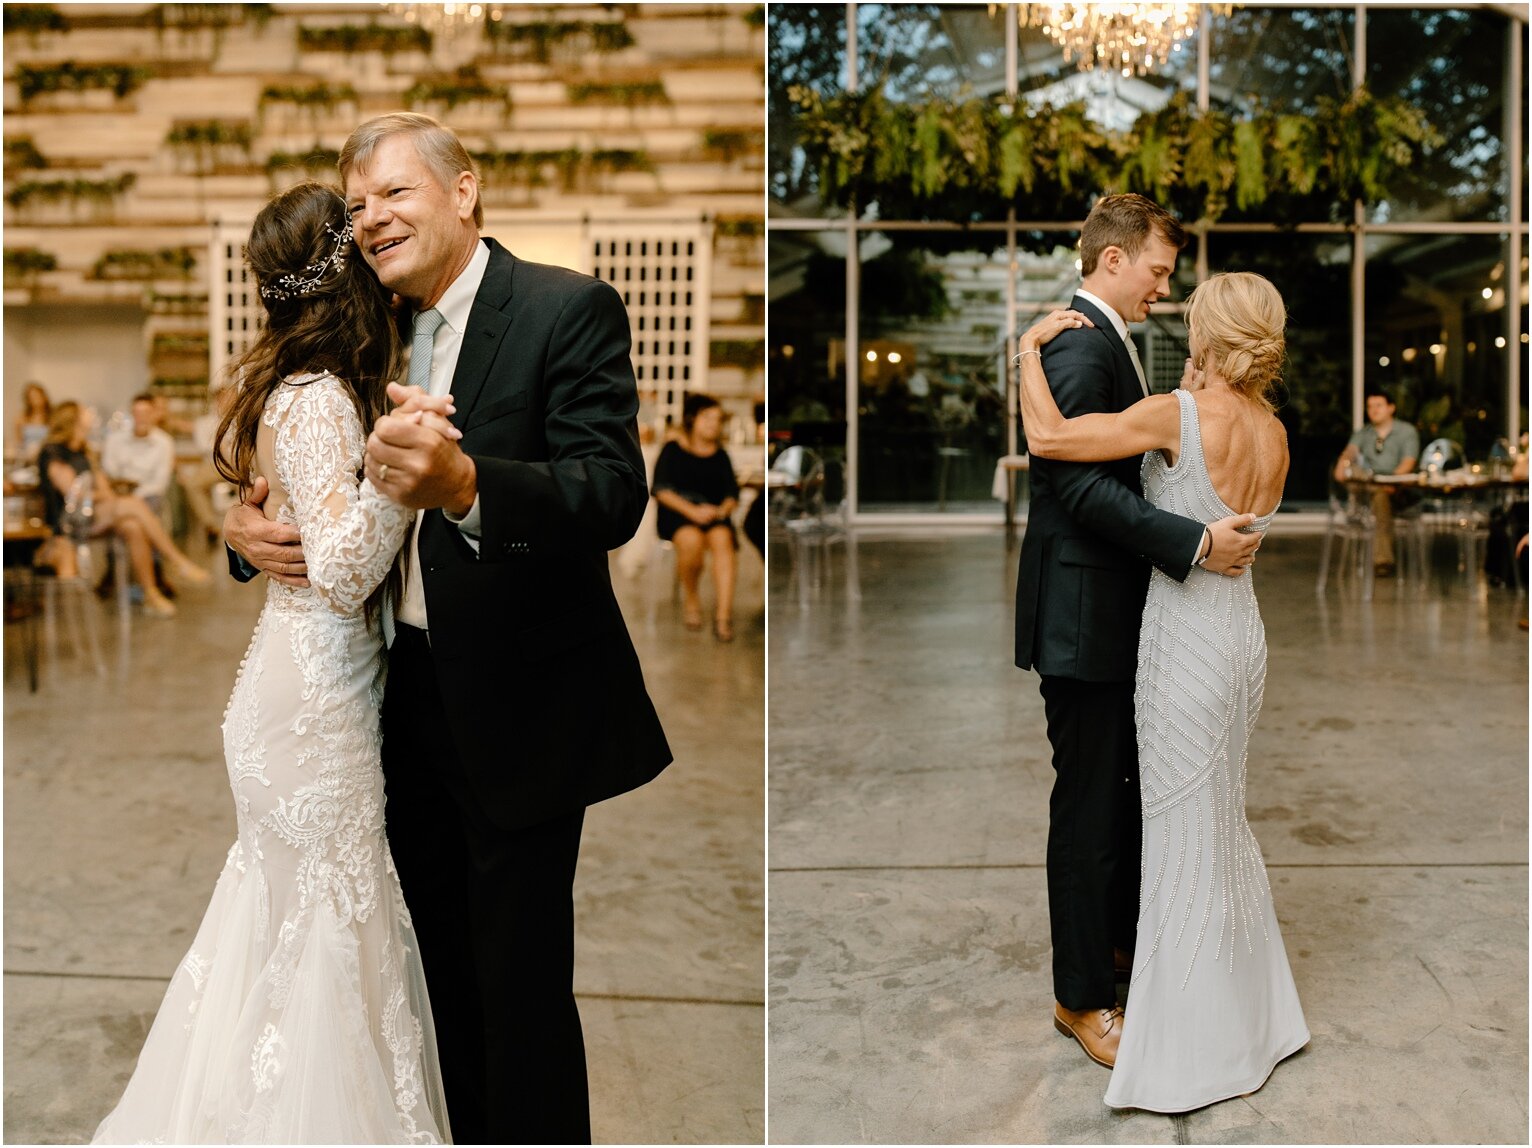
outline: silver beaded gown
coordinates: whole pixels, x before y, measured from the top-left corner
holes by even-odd
[[[1262,857],[1245,815],[1247,749],[1262,704],[1267,650],[1252,574],[1232,579],[1194,568],[1183,584],[1153,571],[1142,622],[1135,700],[1143,822],[1140,910],[1128,1002],[1117,1059],[1105,1098],[1110,1107],[1183,1112],[1260,1089],[1278,1062],[1307,1044],[1309,1035],[1283,945]],[[1207,523],[1235,514],[1216,495],[1205,463],[1196,404],[1191,394],[1181,390],[1181,451],[1173,468],[1157,450],[1146,455],[1142,472],[1145,497],[1156,507]],[[1250,530],[1265,532],[1275,512],[1259,518]]]

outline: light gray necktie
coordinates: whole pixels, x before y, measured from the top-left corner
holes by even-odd
[[[408,377],[409,386],[417,386],[428,392],[430,387],[430,374],[434,344],[434,336],[437,329],[444,321],[442,313],[434,307],[413,316],[413,336]]]
[[[429,393],[435,332],[444,321],[444,317],[439,310],[432,308],[413,316],[413,335],[407,384],[418,387]],[[405,568],[407,578],[417,577],[418,555],[416,551],[416,533],[413,527],[406,545],[407,553]],[[395,621],[394,613],[385,600],[385,607],[381,619],[381,626],[386,646],[391,646],[395,635]],[[415,521],[418,528],[419,513]]]
[[[1134,342],[1130,333],[1124,337],[1126,346],[1139,380],[1143,395],[1147,398],[1150,393],[1145,373]],[[413,366],[412,368],[412,382],[413,380]]]

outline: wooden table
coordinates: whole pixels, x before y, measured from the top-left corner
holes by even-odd
[[[39,610],[36,575],[33,562],[38,549],[52,537],[52,530],[40,523],[27,522],[23,523],[7,523],[4,528],[3,562],[5,568],[22,570],[22,579],[26,592],[22,600],[25,614],[21,621],[23,628],[23,645],[27,664],[30,690],[35,693],[38,687],[39,641],[37,630],[37,618]]]

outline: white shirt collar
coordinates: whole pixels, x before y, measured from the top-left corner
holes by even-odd
[[[1128,326],[1117,311],[1097,296],[1080,286],[1075,292],[1094,305],[1106,315],[1126,346],[1129,336]]]
[[[489,249],[481,239],[476,244],[474,253],[464,269],[445,291],[436,305],[446,324],[460,337],[464,331],[475,299],[486,271],[489,259]]]

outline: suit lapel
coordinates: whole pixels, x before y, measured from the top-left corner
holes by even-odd
[[[1120,391],[1130,395],[1122,405],[1123,409],[1142,398],[1143,392],[1139,377],[1123,339],[1119,336],[1109,317],[1102,312],[1100,308],[1081,296],[1075,295],[1070,303],[1071,308],[1087,315],[1107,339],[1112,346],[1117,367],[1115,380]]]
[[[460,429],[464,428],[482,392],[491,367],[513,319],[505,311],[511,297],[515,258],[495,241],[486,237],[484,241],[490,250],[490,259],[470,313],[452,383],[451,391],[456,409],[451,421]]]

